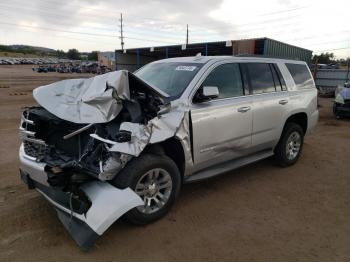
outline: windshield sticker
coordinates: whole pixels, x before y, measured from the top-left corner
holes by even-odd
[[[174,69],[177,71],[193,71],[198,67],[194,66],[178,66]]]

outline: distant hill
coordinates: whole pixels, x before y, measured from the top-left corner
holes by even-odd
[[[24,45],[8,45],[8,47],[10,47],[16,50],[16,49],[27,48],[31,48],[40,52],[46,52],[51,53],[49,52],[53,53],[57,51],[55,50],[50,48],[34,46]]]
[[[31,46],[27,45],[0,45],[0,52],[6,52],[10,54],[12,53],[16,53],[29,54],[39,56],[54,56],[58,53],[57,52],[56,50],[44,47]]]

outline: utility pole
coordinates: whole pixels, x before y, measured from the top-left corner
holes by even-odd
[[[348,84],[349,79],[350,65],[350,58],[348,58],[347,61],[347,70],[346,81]]]
[[[120,24],[120,37],[119,37],[121,41],[121,48],[123,52],[124,50],[124,43],[123,28],[123,16],[121,12],[120,16],[120,20],[119,18]]]
[[[186,32],[186,45],[188,45],[188,42],[189,38],[188,40],[189,36],[188,24],[187,23]]]

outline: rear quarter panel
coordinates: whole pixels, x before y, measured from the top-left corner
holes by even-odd
[[[289,104],[290,102],[289,108],[290,110],[286,116],[285,122],[290,116],[299,113],[306,113],[308,121],[306,134],[309,134],[314,128],[317,123],[319,115],[317,104],[317,98],[318,92],[315,85],[314,80],[312,86],[304,88],[297,87],[288,69],[284,63],[277,63],[285,80],[289,95]],[[296,62],[298,63],[305,64],[304,62]],[[280,131],[282,134],[283,127]],[[309,71],[310,75],[311,75],[310,69]]]

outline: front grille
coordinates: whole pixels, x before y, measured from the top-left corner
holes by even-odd
[[[25,154],[31,157],[33,157],[37,159],[39,161],[44,158],[45,154],[46,154],[48,149],[46,145],[40,144],[38,143],[25,140],[23,142],[24,150]]]
[[[47,153],[48,147],[44,141],[35,137],[36,132],[35,128],[35,124],[33,120],[30,119],[28,110],[24,111],[22,116],[20,128],[20,137],[22,138],[23,142],[23,146],[25,154],[30,157],[35,158],[36,161],[39,161],[43,159]]]

